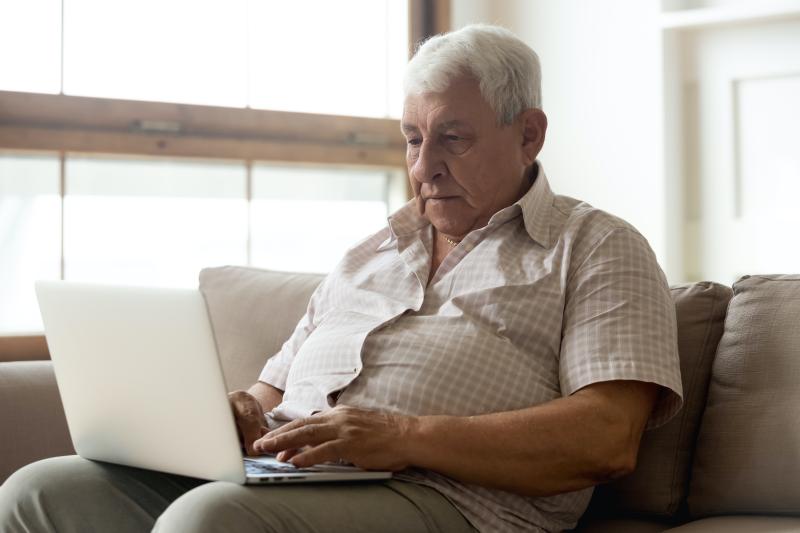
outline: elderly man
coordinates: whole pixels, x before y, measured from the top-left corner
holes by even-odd
[[[633,471],[643,429],[663,424],[679,409],[681,401],[674,314],[665,279],[645,239],[628,223],[574,199],[554,195],[537,157],[544,143],[547,121],[540,104],[540,72],[536,53],[507,31],[490,26],[473,26],[426,41],[408,65],[402,129],[407,141],[407,164],[415,199],[390,217],[388,227],[353,247],[314,293],[306,314],[280,352],[269,359],[256,385],[230,395],[245,448],[251,453],[272,453],[299,466],[343,460],[368,469],[387,469],[397,472],[391,482],[247,488],[219,481],[212,483],[69,458],[30,465],[12,477],[0,498],[1,531],[147,531],[155,522],[158,531],[553,531],[572,527],[587,505],[593,486]]]

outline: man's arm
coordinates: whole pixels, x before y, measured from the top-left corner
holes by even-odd
[[[657,398],[659,386],[642,382],[613,381],[594,384],[581,389],[571,396],[523,410],[471,417],[422,417],[412,424],[412,437],[409,441],[409,456],[415,466],[432,469],[467,483],[496,488],[530,496],[543,496],[581,489],[621,477],[633,471],[643,430]]]
[[[282,402],[283,394],[284,392],[262,381],[258,381],[246,391],[259,402],[262,414],[271,410]]]
[[[461,481],[531,496],[543,496],[581,489],[625,475],[633,470],[642,432],[657,398],[659,387],[649,383],[630,381],[610,381],[589,385],[570,396],[521,410],[468,417],[438,416],[413,417],[368,411],[344,406],[291,423],[266,435],[254,444],[257,452],[286,452],[280,458],[301,466],[342,459],[365,468],[399,470],[411,465],[432,470]]]

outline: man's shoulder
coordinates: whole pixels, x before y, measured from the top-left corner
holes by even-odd
[[[574,245],[590,246],[598,243],[614,232],[620,232],[627,233],[638,238],[643,238],[639,231],[629,222],[618,216],[596,207],[584,201],[566,196],[558,195],[554,197],[553,208],[557,219],[558,229],[561,238],[566,238]]]
[[[575,267],[582,264],[591,255],[600,255],[609,260],[619,259],[648,258],[653,255],[649,242],[632,224],[618,216],[593,206],[587,202],[564,196],[556,196],[553,203],[557,242],[571,258],[570,264]]]

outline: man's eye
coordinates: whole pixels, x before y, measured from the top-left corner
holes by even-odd
[[[459,136],[450,134],[452,135],[446,135],[445,138],[449,141],[455,142],[463,140],[464,139]]]
[[[413,138],[409,138],[411,139],[407,139],[407,144],[411,146],[418,146],[422,143],[421,139]]]

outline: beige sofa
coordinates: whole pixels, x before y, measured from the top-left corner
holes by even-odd
[[[676,307],[685,400],[684,410],[666,425],[644,435],[636,472],[622,480],[598,488],[578,532],[777,532],[800,531],[800,276],[752,276],[741,278],[732,289],[709,281],[672,287]],[[293,329],[321,276],[284,273],[237,267],[222,267],[203,270],[199,284],[206,298],[229,388],[244,388],[254,381],[266,357],[277,350]],[[37,459],[72,452],[49,360],[0,361],[0,482],[22,465]]]

